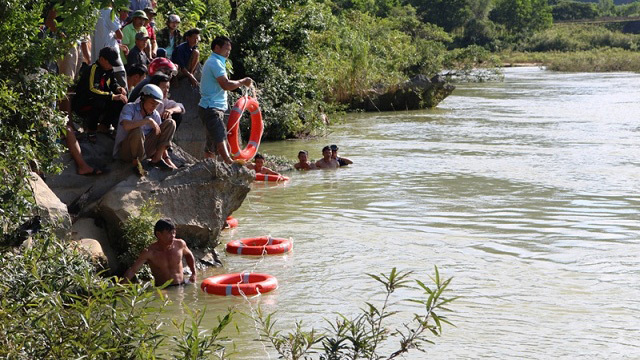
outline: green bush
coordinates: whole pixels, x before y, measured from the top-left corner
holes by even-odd
[[[119,257],[120,263],[126,268],[130,267],[135,261],[143,250],[157,240],[153,230],[156,222],[161,216],[157,210],[159,203],[152,199],[144,202],[140,208],[138,215],[132,215],[125,221],[122,227],[123,235],[123,251]]]
[[[442,313],[450,311],[447,306],[457,298],[445,298],[444,295],[452,279],[442,279],[436,266],[435,276],[430,277],[435,287],[430,287],[420,280],[415,281],[423,296],[419,299],[407,299],[407,301],[418,304],[422,311],[413,315],[412,321],[403,324],[400,329],[391,330],[386,322],[399,312],[392,310],[394,305],[391,301],[391,296],[397,289],[409,287],[409,272],[398,272],[394,267],[389,275],[383,274],[378,275],[367,274],[385,287],[385,296],[383,302],[377,306],[370,302],[366,302],[359,315],[351,318],[341,314],[333,321],[327,320],[329,326],[323,333],[313,329],[309,331],[302,330],[302,322],[296,322],[293,332],[284,333],[276,329],[276,322],[273,318],[273,314],[265,314],[258,308],[261,336],[258,340],[271,344],[281,357],[288,360],[311,359],[311,353],[319,352],[318,359],[392,359],[406,354],[412,350],[425,351],[424,344],[434,343],[425,336],[429,334],[440,336],[442,332],[442,324],[452,325]],[[382,356],[378,347],[392,340],[399,342],[397,348],[387,356]],[[317,344],[322,346],[316,351],[313,347]]]
[[[610,30],[604,26],[592,25],[560,25],[535,34],[522,45],[523,50],[528,51],[575,51],[588,50],[600,48],[618,48],[630,50],[636,50],[640,41],[640,35],[626,34],[619,32]]]

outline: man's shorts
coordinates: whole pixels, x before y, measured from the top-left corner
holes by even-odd
[[[216,144],[223,142],[226,138],[226,128],[224,122],[224,111],[214,108],[207,108],[199,107],[199,114],[200,118],[207,130],[205,152],[216,154]]]

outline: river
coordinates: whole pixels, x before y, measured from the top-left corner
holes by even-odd
[[[280,285],[276,291],[249,300],[208,295],[195,286],[169,290],[171,317],[181,318],[181,301],[196,309],[207,309],[204,322],[210,327],[224,308],[232,307],[249,315],[259,304],[265,312],[277,311],[278,328],[293,328],[294,320],[302,320],[305,328],[327,326],[323,318],[333,319],[338,312],[353,316],[366,301],[379,302],[382,288],[365,273],[388,273],[393,267],[414,273],[414,277],[427,281],[436,264],[443,276],[453,277],[449,295],[461,297],[451,304],[449,318],[457,327],[444,326],[442,337],[432,338],[436,345],[427,345],[427,354],[411,352],[407,359],[514,358],[635,358],[640,356],[640,210],[640,145],[640,75],[628,73],[557,73],[535,68],[506,69],[504,82],[461,84],[436,110],[348,115],[326,138],[265,143],[260,150],[294,159],[299,149],[307,149],[316,160],[323,145],[336,144],[355,164],[338,170],[288,174],[292,181],[278,185],[255,184],[242,207],[234,214],[241,226],[223,233],[222,242],[267,234],[294,239],[294,251],[288,255],[257,258],[221,254],[225,268],[209,270],[198,279],[216,274],[249,270],[276,275]],[[236,349],[236,359],[277,359],[274,351],[253,340],[259,335],[250,316],[237,316],[240,333],[229,331]],[[412,303],[398,302],[399,315],[388,325],[399,328],[418,308]],[[418,297],[419,291],[400,290],[395,299]]]

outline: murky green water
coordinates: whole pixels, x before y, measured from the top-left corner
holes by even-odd
[[[288,327],[298,318],[309,326],[323,327],[323,317],[333,318],[334,313],[354,314],[365,300],[376,301],[379,288],[365,273],[387,272],[393,267],[412,271],[425,280],[436,264],[446,276],[454,276],[451,293],[462,297],[450,306],[456,311],[450,317],[457,327],[446,327],[444,333],[429,350],[430,358],[605,358],[640,357],[640,210],[640,142],[640,75],[625,73],[601,74],[570,74],[547,72],[536,68],[508,69],[504,83],[463,84],[435,110],[353,115],[344,124],[333,126],[329,138],[263,144],[262,151],[294,159],[299,149],[306,149],[318,159],[322,145],[339,144],[342,153],[356,164],[339,170],[287,174],[293,179],[285,185],[255,184],[245,203],[236,214],[241,227],[226,233],[222,241],[267,234],[295,239],[294,251],[288,255],[257,259],[223,254],[224,269],[210,270],[204,277],[219,273],[249,270],[275,275],[281,284],[277,291],[249,300],[218,297],[202,293],[197,286],[170,290],[175,316],[180,317],[179,301],[183,301],[193,308],[207,308],[206,322],[212,323],[221,310],[231,306],[248,313],[259,304],[267,311],[278,310],[279,325]],[[259,336],[250,317],[237,317],[241,333],[233,335],[239,359],[278,358],[254,339]],[[410,317],[412,306],[403,302],[399,322]],[[408,359],[427,359],[427,355],[412,352]],[[402,291],[400,297],[414,296],[414,292]]]

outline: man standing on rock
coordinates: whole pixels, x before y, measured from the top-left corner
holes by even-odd
[[[176,232],[176,227],[171,219],[161,219],[155,224],[154,231],[157,241],[144,250],[132,266],[126,271],[124,276],[127,280],[131,280],[137,272],[145,263],[149,264],[154,280],[156,286],[161,285],[171,280],[171,285],[180,285],[185,283],[195,283],[197,275],[195,264],[195,259],[192,253],[187,246],[184,240],[175,238]],[[191,271],[191,275],[188,282],[184,282],[182,259],[184,257]]]
[[[205,147],[205,158],[214,158],[216,154],[220,156],[225,163],[230,164],[233,162],[229,154],[226,142],[226,128],[224,122],[224,112],[228,109],[227,96],[226,91],[234,90],[242,86],[250,87],[252,84],[252,78],[246,77],[238,81],[234,80],[229,80],[226,73],[226,61],[232,48],[231,40],[227,37],[223,36],[218,36],[212,41],[211,46],[212,53],[203,66],[200,87],[201,99],[199,105],[199,115],[207,130],[207,137]]]

